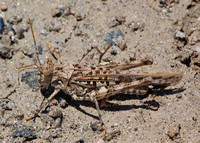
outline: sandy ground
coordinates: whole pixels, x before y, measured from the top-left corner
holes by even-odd
[[[1,36],[0,43],[0,113],[0,142],[74,142],[78,143],[89,142],[96,142],[100,143],[107,142],[133,142],[137,143],[156,142],[175,142],[184,143],[188,142],[195,143],[200,142],[200,26],[200,4],[198,0],[145,0],[141,1],[137,0],[68,0],[67,2],[63,0],[36,0],[32,1],[24,0],[0,0],[0,30]],[[140,68],[133,72],[149,72],[153,73],[162,72],[175,72],[183,74],[183,78],[179,84],[160,91],[156,91],[148,95],[139,98],[133,95],[125,97],[123,95],[112,98],[110,102],[118,104],[120,106],[111,106],[101,109],[101,110],[108,134],[105,138],[102,132],[96,131],[91,127],[98,119],[98,115],[95,106],[92,102],[80,102],[71,100],[68,96],[61,93],[57,95],[53,105],[34,120],[26,121],[25,118],[32,115],[32,111],[38,109],[45,95],[49,95],[51,91],[41,91],[38,86],[36,79],[37,69],[33,66],[28,68],[18,69],[19,67],[32,64],[34,63],[34,46],[30,28],[28,22],[28,17],[31,19],[37,43],[40,48],[39,55],[41,62],[47,57],[51,57],[47,45],[60,50],[62,63],[69,62],[77,63],[85,52],[92,46],[98,46],[101,51],[107,43],[113,45],[103,57],[103,61],[124,62],[131,60],[141,60],[148,56],[153,57],[154,61],[153,65]],[[97,64],[99,55],[94,49],[84,60],[83,63],[88,64]],[[159,110],[154,110],[145,106],[147,102],[152,103],[159,104]],[[2,18],[4,22],[4,26],[2,28]]]

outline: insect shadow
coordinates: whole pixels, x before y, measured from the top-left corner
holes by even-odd
[[[134,109],[138,109],[140,108],[148,110],[157,111],[159,107],[159,103],[155,100],[153,99],[144,101],[144,103],[142,100],[146,99],[150,94],[156,94],[156,96],[161,96],[172,95],[180,93],[184,91],[186,89],[179,88],[175,88],[173,89],[154,90],[152,90],[150,89],[146,94],[142,95],[138,95],[120,94],[113,96],[108,99],[108,102],[106,102],[107,106],[101,107],[101,110],[110,111],[114,111],[112,112],[119,111],[124,111]],[[64,99],[65,100],[67,104],[65,108],[66,108],[69,106],[71,106],[75,108],[79,111],[95,119],[98,119],[99,117],[89,113],[82,109],[81,106],[96,108],[93,103],[94,102],[88,101],[81,101],[73,100],[71,96],[66,94],[62,91],[60,91],[55,97],[55,99],[59,101],[62,99]],[[134,105],[136,104],[121,105],[117,105],[114,103],[111,102],[114,101],[125,101],[128,100],[139,100],[141,101],[140,103],[142,104]],[[53,92],[54,91],[54,87],[51,86],[47,89],[41,89],[41,92],[44,97],[44,98],[48,98]],[[102,99],[98,102],[101,104],[102,103]],[[44,113],[48,111],[44,110],[43,113]]]

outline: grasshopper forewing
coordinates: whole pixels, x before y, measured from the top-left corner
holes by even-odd
[[[58,60],[54,63],[51,58],[46,58],[43,64],[39,62],[39,57],[36,51],[36,57],[38,72],[38,80],[42,88],[47,88],[52,85],[55,88],[53,94],[46,100],[48,101],[42,104],[39,111],[32,117],[28,117],[27,120],[29,120],[39,115],[45,106],[50,103],[54,96],[61,90],[72,97],[75,100],[88,100],[94,102],[96,106],[101,124],[104,126],[99,107],[98,100],[105,100],[114,95],[123,93],[134,94],[139,91],[146,93],[150,88],[162,88],[179,83],[182,77],[182,74],[176,73],[123,73],[128,70],[134,68],[147,65],[151,65],[154,61],[150,58],[139,61],[135,61],[126,63],[111,63],[105,64],[101,63],[95,66],[85,65],[81,63],[73,64],[69,62],[67,63],[62,63]],[[37,48],[32,28],[31,21],[30,23],[32,32],[36,50]],[[59,59],[59,57],[56,58]]]

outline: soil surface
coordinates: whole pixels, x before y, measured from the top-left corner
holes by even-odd
[[[180,142],[184,143],[188,142],[195,143],[200,142],[200,24],[200,0],[95,0],[91,1],[87,0],[36,0],[32,1],[24,0],[0,0],[0,113],[0,142],[51,142],[56,143],[61,142],[92,143],[96,142],[100,143],[107,142],[133,142],[137,143],[156,142]],[[49,57],[53,58],[49,51],[59,51],[62,63],[78,63],[84,53],[93,46],[97,46],[102,52],[107,43],[111,46],[102,59],[102,62],[109,61],[120,63],[136,60],[141,60],[147,57],[152,57],[154,61],[153,65],[133,69],[128,72],[137,73],[157,73],[161,72],[174,73],[172,72],[181,73],[183,77],[180,83],[162,90],[155,90],[146,95],[118,95],[109,99],[110,103],[119,104],[100,108],[107,131],[106,137],[96,124],[98,121],[98,115],[94,103],[90,102],[72,100],[69,95],[60,92],[46,109],[37,118],[27,121],[25,119],[30,116],[38,109],[44,98],[48,97],[52,93],[53,89],[44,90],[39,88],[37,80],[37,69],[35,66],[23,67],[29,65],[34,64],[34,59],[35,49],[28,18],[31,19],[37,43],[40,62],[43,62],[45,58]],[[89,65],[98,64],[99,54],[96,50],[92,50],[81,62]],[[149,106],[159,105],[158,109]]]

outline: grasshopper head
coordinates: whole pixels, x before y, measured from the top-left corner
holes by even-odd
[[[43,64],[40,64],[39,68],[38,66],[38,81],[40,84],[41,88],[45,88],[47,89],[51,83],[52,77],[53,77],[54,65],[51,58],[47,58],[45,59]]]
[[[51,83],[53,75],[54,69],[54,65],[51,58],[46,58],[44,61],[44,63],[41,63],[39,59],[38,53],[37,46],[33,30],[32,24],[30,19],[29,17],[29,22],[31,29],[32,34],[35,47],[35,53],[36,57],[34,61],[36,66],[37,66],[38,72],[38,81],[40,84],[41,88],[45,88],[47,89]]]

